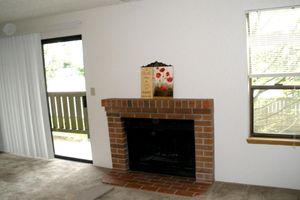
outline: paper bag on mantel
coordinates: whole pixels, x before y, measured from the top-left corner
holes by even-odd
[[[141,97],[144,98],[172,98],[173,96],[173,66],[167,65],[166,65],[162,63],[155,62],[150,64],[146,66],[141,67]],[[158,64],[162,64],[163,65],[158,65]]]

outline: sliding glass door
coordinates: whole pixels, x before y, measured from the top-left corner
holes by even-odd
[[[91,162],[92,160],[88,121],[86,95],[85,79],[83,59],[82,43],[81,36],[73,36],[43,40],[42,42],[47,88],[49,111],[55,156],[58,158],[64,158]]]

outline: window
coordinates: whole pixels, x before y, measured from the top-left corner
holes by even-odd
[[[248,52],[251,110],[251,128],[252,136],[257,137],[295,138],[300,139],[300,8],[286,8],[284,9],[267,10],[251,12],[247,13],[248,39]]]

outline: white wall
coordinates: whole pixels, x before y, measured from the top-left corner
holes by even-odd
[[[95,165],[106,167],[111,167],[111,162],[108,131],[105,113],[100,104],[100,99],[115,97],[140,97],[140,66],[158,60],[175,66],[175,98],[213,98],[215,102],[215,143],[216,181],[222,181],[300,189],[300,151],[299,147],[248,144],[246,140],[249,134],[249,124],[247,74],[245,10],[275,7],[300,4],[300,0],[228,0],[224,1],[212,0],[144,0],[139,2],[135,2],[44,18],[19,22],[16,24],[21,32],[47,31],[44,37],[49,37],[79,33],[83,35],[85,65],[86,69],[87,87],[96,87],[96,96],[88,96],[88,103],[91,133],[93,156]],[[67,23],[78,20],[83,23],[78,27],[66,30],[49,32],[48,28],[59,23]]]

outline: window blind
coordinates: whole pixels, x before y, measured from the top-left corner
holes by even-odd
[[[248,13],[248,41],[249,63],[249,78],[258,77],[268,77],[291,76],[300,76],[300,8],[286,8],[284,9],[272,10],[252,11]]]

